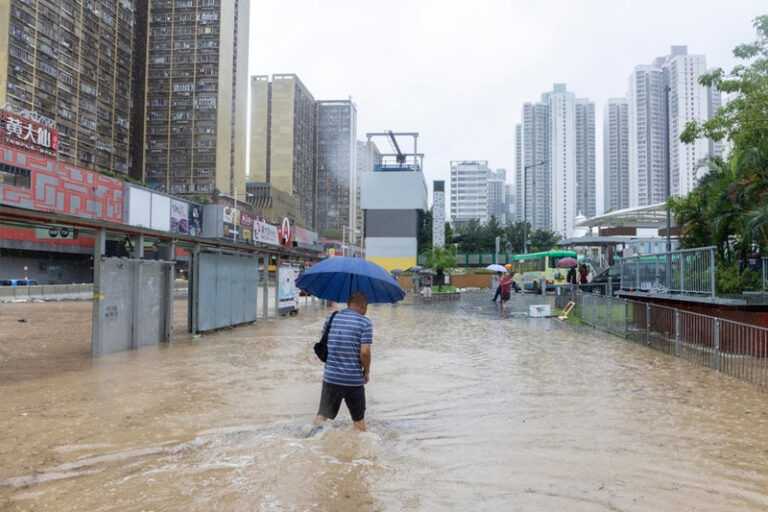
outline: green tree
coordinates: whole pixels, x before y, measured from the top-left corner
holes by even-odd
[[[424,267],[435,271],[437,275],[435,280],[438,285],[438,291],[441,291],[444,280],[444,276],[445,272],[449,272],[456,267],[456,254],[454,246],[442,247],[438,246],[434,246],[421,254],[424,259]]]
[[[530,252],[548,251],[555,247],[555,245],[562,237],[553,231],[543,230],[539,229],[532,232],[529,238],[531,245]]]
[[[720,263],[732,260],[734,256],[742,258],[757,245],[764,255],[768,248],[768,238],[765,227],[768,216],[765,205],[768,201],[768,96],[768,14],[755,19],[753,23],[758,36],[754,42],[740,45],[734,49],[734,56],[746,63],[735,66],[728,74],[720,68],[699,78],[701,84],[715,87],[720,91],[734,95],[734,99],[721,108],[710,121],[688,123],[680,138],[683,142],[690,143],[702,137],[718,140],[729,140],[731,147],[729,162],[710,160],[705,162],[710,171],[685,198],[671,199],[669,204],[682,231],[682,244],[687,247],[707,245],[715,245]]]
[[[419,228],[417,241],[418,247],[418,252],[421,253],[430,249],[432,245],[432,241],[433,213],[431,208],[422,215],[421,223]]]
[[[445,242],[446,246],[451,245],[452,245],[456,242],[454,242],[455,234],[450,222],[446,221],[445,224]]]
[[[531,230],[530,222],[515,222],[507,225],[504,231],[504,236],[509,250],[514,254],[519,254],[524,252],[524,234],[526,231],[530,234]]]
[[[700,77],[699,81],[702,85],[715,87],[720,91],[736,96],[719,110],[711,120],[703,122],[697,121],[689,122],[681,136],[681,141],[689,143],[702,137],[718,140],[726,139],[732,142],[734,148],[737,152],[758,146],[766,136],[766,119],[768,119],[768,15],[762,15],[752,21],[757,33],[757,39],[751,43],[740,44],[733,51],[735,58],[752,64],[739,64],[726,74],[720,67]]]
[[[471,219],[457,230],[460,236],[459,243],[461,251],[465,253],[478,253],[483,251],[483,238],[482,227],[478,219]]]
[[[504,227],[499,222],[493,214],[488,221],[482,228],[482,252],[491,253],[495,252],[495,239],[497,236],[503,238],[504,232]]]

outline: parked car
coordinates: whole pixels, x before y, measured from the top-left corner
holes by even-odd
[[[621,268],[620,264],[616,264],[596,274],[588,284],[582,285],[582,289],[589,292],[610,295],[621,287]],[[612,288],[611,293],[607,293],[607,288],[610,282]]]
[[[34,286],[39,285],[39,281],[32,279],[5,279],[0,281],[0,286]]]

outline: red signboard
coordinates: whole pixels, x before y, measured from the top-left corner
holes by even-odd
[[[0,142],[24,150],[50,157],[56,158],[58,147],[58,134],[53,128],[0,108]]]

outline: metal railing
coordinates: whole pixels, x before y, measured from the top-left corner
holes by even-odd
[[[621,290],[665,293],[673,293],[687,295],[708,295],[715,298],[715,263],[714,246],[700,248],[680,250],[650,255],[629,257],[621,261]]]
[[[571,314],[583,322],[662,352],[679,357],[759,386],[768,390],[768,329],[765,328],[660,305],[583,292],[574,287],[562,287],[556,297],[555,306],[561,310],[572,300],[575,304]]]
[[[762,293],[765,294],[768,287],[768,257],[762,257]]]

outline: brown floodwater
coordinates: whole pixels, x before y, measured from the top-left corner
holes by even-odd
[[[89,360],[89,303],[0,304],[0,510],[105,511],[281,511],[424,510],[711,511],[768,509],[768,394],[748,384],[588,327],[518,314],[541,297],[514,295],[508,315],[502,317],[487,292],[465,293],[460,301],[425,304],[371,305],[368,314],[375,326],[366,433],[355,433],[346,408],[320,435],[307,438],[319,399],[322,365],[311,352],[328,310],[306,308],[296,317],[283,317],[193,338],[183,331],[183,313],[178,313],[175,343],[112,355],[93,361]]]

